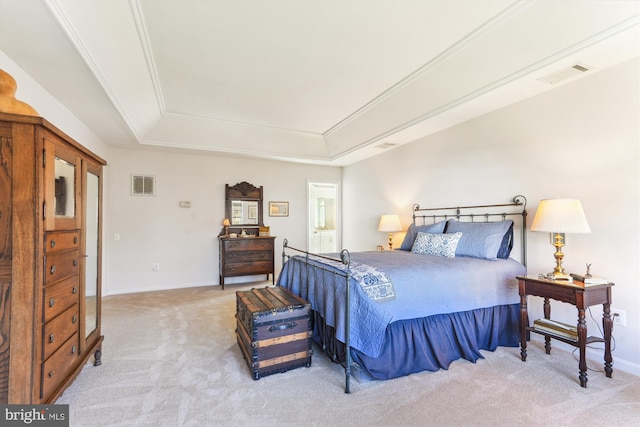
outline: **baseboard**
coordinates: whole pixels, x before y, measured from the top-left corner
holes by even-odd
[[[115,292],[111,292],[108,290],[103,290],[103,296],[116,295],[135,293],[145,292],[160,291],[164,291],[168,290],[190,288],[210,286],[219,286],[219,283],[203,282],[196,282],[194,283],[190,283],[175,285],[158,286],[150,287],[146,286],[144,287],[123,289],[119,289]]]
[[[614,350],[612,355],[613,359],[613,365],[614,373],[615,375],[615,370],[619,370],[640,377],[640,365],[621,358],[617,357]],[[553,340],[552,345],[553,349],[558,349],[572,353],[577,352],[577,348],[561,341]],[[587,358],[594,361],[600,361],[603,357],[603,350],[587,348]],[[537,334],[531,334],[531,339],[544,344],[544,337]]]

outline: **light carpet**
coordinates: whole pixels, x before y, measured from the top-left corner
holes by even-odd
[[[640,426],[640,378],[615,369],[615,351],[613,378],[605,378],[600,361],[589,361],[588,388],[581,388],[577,377],[578,367],[573,354],[557,349],[547,356],[539,342],[530,342],[527,362],[520,361],[520,348],[500,348],[494,352],[483,352],[484,358],[475,363],[462,360],[454,362],[447,371],[425,372],[387,381],[351,382],[352,394],[344,394],[344,374],[341,366],[334,364],[316,347],[311,366],[253,380],[236,342],[235,331],[235,291],[265,286],[268,282],[229,286],[223,291],[217,286],[110,296],[103,298],[103,332],[105,336],[101,366],[86,365],[77,379],[55,403],[70,404],[70,426],[118,426],[426,426],[496,425],[501,426]]]

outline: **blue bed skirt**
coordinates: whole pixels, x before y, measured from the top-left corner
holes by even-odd
[[[479,350],[494,351],[498,346],[517,347],[520,342],[520,332],[519,328],[520,304],[511,304],[455,313],[434,315],[425,318],[402,320],[390,323],[386,329],[383,347],[379,356],[374,359],[352,348],[352,358],[367,375],[375,379],[389,379],[399,377],[426,370],[435,371],[448,368],[452,362],[461,358],[473,362],[483,357]],[[318,313],[315,313],[314,330],[314,340],[320,344],[334,361],[344,362],[344,344],[334,339],[332,327],[326,325]]]

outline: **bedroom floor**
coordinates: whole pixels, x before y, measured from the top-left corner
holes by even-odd
[[[527,363],[520,362],[519,348],[500,348],[494,352],[482,352],[486,358],[475,363],[456,361],[445,371],[420,373],[388,381],[352,382],[352,394],[344,395],[344,371],[315,348],[312,366],[253,380],[237,345],[235,335],[235,292],[269,284],[262,282],[243,285],[230,285],[223,291],[217,286],[110,296],[103,299],[103,345],[102,366],[87,365],[75,382],[56,403],[70,405],[70,426],[209,426],[225,425],[248,426],[300,426],[343,425],[354,426],[495,425],[516,426],[609,425],[624,426],[640,424],[640,378],[614,369],[612,380],[590,369],[588,389],[581,388],[577,379],[577,363],[571,353],[556,349],[548,357],[539,341],[529,343]],[[589,368],[601,370],[600,361],[589,361]]]

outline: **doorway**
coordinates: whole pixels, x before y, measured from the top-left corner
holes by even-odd
[[[339,242],[339,218],[338,214],[339,210],[339,185],[337,182],[317,181],[308,181],[308,251],[315,253],[331,253],[338,252]]]

